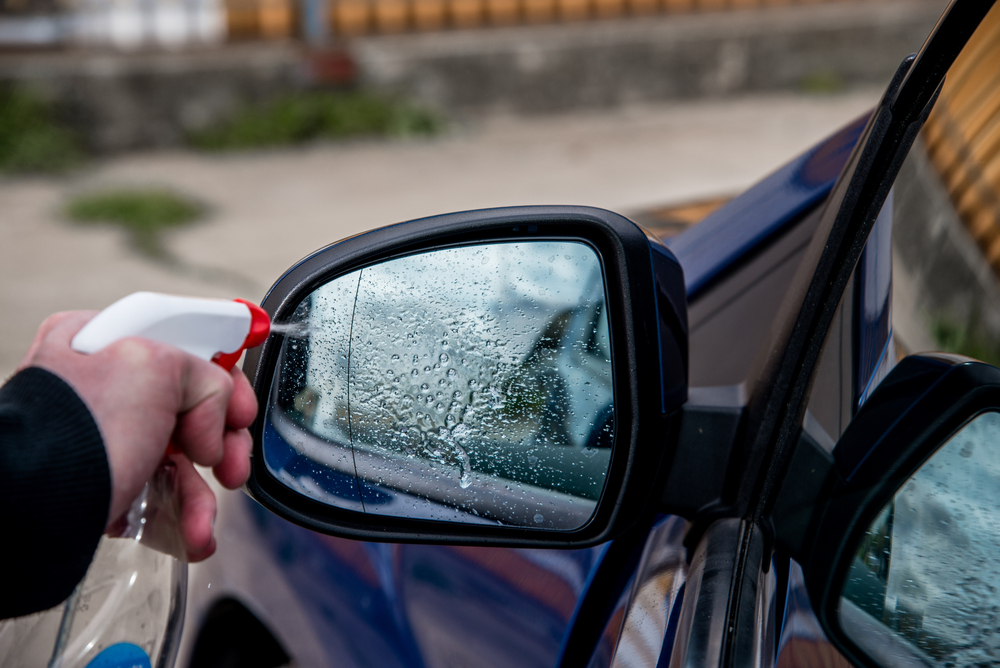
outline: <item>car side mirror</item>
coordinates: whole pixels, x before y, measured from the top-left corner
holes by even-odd
[[[1000,603],[1000,534],[995,518],[1000,511],[1000,369],[959,356],[929,354],[905,357],[887,377],[856,416],[829,457],[810,445],[805,435],[775,507],[776,536],[802,565],[813,606],[825,631],[842,652],[859,666],[981,665],[994,662],[1000,653],[1000,644],[994,639],[995,612]]]
[[[329,246],[300,263],[275,284],[263,304],[275,324],[275,334],[246,361],[260,403],[248,493],[282,517],[325,533],[367,540],[579,547],[605,540],[627,528],[650,507],[655,480],[662,474],[670,414],[687,398],[686,304],[681,266],[662,244],[625,219],[609,212],[579,207],[525,207],[453,214],[384,228]]]

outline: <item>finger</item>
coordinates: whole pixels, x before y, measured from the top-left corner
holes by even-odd
[[[211,555],[215,549],[215,542],[213,534],[215,517],[217,509],[215,497],[211,489],[187,458],[181,455],[175,455],[170,458],[176,465],[175,491],[180,507],[180,534],[189,561],[194,562],[202,560]]]
[[[245,374],[240,370],[234,367],[231,372],[233,379],[233,388],[227,411],[226,422],[227,426],[233,429],[242,429],[250,426],[256,417],[257,407],[257,401],[256,396]]]
[[[174,434],[174,444],[195,463],[206,466],[214,466],[222,460],[224,451],[223,435],[226,429],[226,417],[229,401],[233,388],[233,378],[218,366],[189,356],[187,368],[181,383],[183,396],[177,424]]]
[[[68,348],[72,339],[80,329],[96,315],[98,311],[67,311],[53,314],[45,319],[39,327],[28,350],[17,369],[19,371],[33,364],[42,345],[47,342],[56,344],[61,348]]]
[[[237,430],[228,430],[225,435],[224,458],[213,469],[215,476],[223,486],[229,489],[236,489],[243,485],[249,477],[250,467],[250,455],[252,447],[252,438],[247,428]]]

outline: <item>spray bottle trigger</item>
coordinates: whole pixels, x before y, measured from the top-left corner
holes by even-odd
[[[211,360],[226,370],[232,370],[244,350],[255,347],[263,343],[270,331],[270,319],[268,315],[260,306],[243,299],[232,300],[247,306],[251,315],[251,321],[248,333],[241,347],[232,353],[218,353]]]
[[[241,299],[233,300],[247,306],[251,313],[251,323],[250,330],[244,343],[244,349],[251,348],[261,345],[266,339],[270,332],[271,323],[270,318],[266,311],[258,305],[247,300]]]

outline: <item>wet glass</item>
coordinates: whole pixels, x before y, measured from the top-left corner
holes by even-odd
[[[589,245],[571,240],[497,243],[444,249],[398,258],[336,278],[315,290],[297,309],[286,331],[267,410],[262,452],[269,471],[291,489],[332,506],[379,515],[562,530],[578,529],[590,519],[604,486],[612,449],[614,414],[611,351],[601,260]]]
[[[940,448],[903,486],[873,522],[855,553],[841,599],[839,618],[845,632],[882,665],[965,666],[997,665],[1000,659],[1000,525],[997,521],[1000,497],[1000,413],[987,412],[970,421]]]

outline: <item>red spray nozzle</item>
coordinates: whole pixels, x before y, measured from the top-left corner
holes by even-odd
[[[233,301],[243,304],[250,310],[251,320],[249,331],[241,347],[232,353],[219,353],[213,357],[213,361],[227,370],[231,370],[242,354],[244,350],[261,345],[266,339],[270,331],[270,319],[267,313],[259,306],[249,301],[242,299],[234,299]]]

